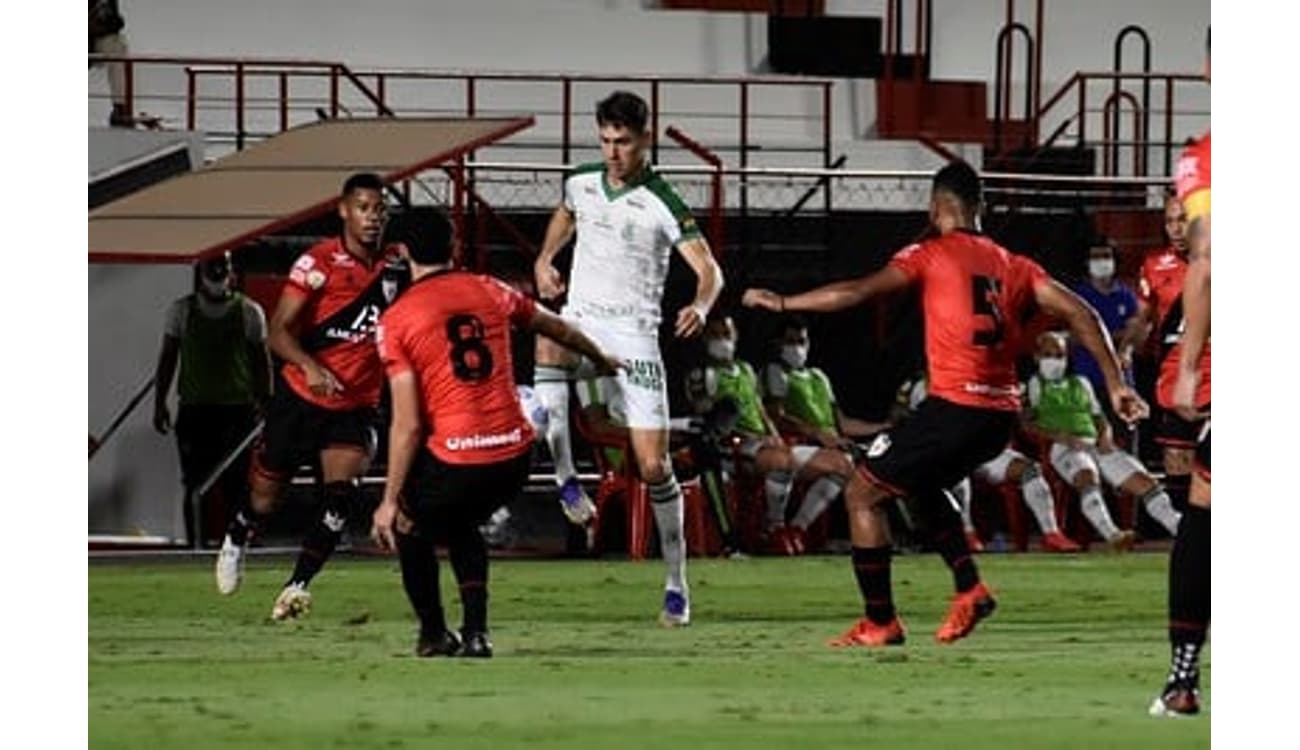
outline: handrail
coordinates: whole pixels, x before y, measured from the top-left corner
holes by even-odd
[[[1122,90],[1115,90],[1103,103],[1103,122],[1104,126],[1103,145],[1103,175],[1111,176],[1117,173],[1119,168],[1119,144],[1116,140],[1119,135],[1120,102],[1127,101],[1132,105],[1134,112],[1134,173],[1145,175],[1144,160],[1141,155],[1148,141],[1140,131],[1143,118],[1143,110],[1133,93]]]
[[[1128,35],[1137,34],[1142,44],[1142,72],[1147,73],[1151,72],[1151,43],[1149,35],[1140,25],[1131,24],[1118,31],[1114,44],[1113,71],[1119,73],[1122,69],[1123,42]],[[1150,107],[1150,79],[1143,78],[1142,83],[1142,94],[1140,124],[1140,130],[1135,132],[1134,139],[1150,139],[1149,119]],[[1141,155],[1135,159],[1135,168],[1143,174],[1147,173],[1145,148],[1134,152]],[[1110,129],[1118,135],[1119,129],[1119,112],[1117,106],[1109,122]],[[1112,99],[1122,90],[1119,78],[1113,80]]]
[[[1002,126],[1004,120],[1010,121],[1011,111],[1010,93],[1014,44],[1011,34],[1018,32],[1023,36],[1027,49],[1025,91],[1025,105],[1024,109],[1026,122],[1032,122],[1036,119],[1033,105],[1035,83],[1034,74],[1035,42],[1028,28],[1023,24],[1016,22],[1005,24],[996,37],[995,88],[995,108],[993,142],[997,151],[1003,151]],[[1025,132],[1026,141],[1033,136],[1032,128]]]
[[[136,393],[119,412],[102,434],[95,441],[89,452],[88,460],[93,458],[102,448],[119,427],[134,411],[155,385],[155,377],[152,374],[140,388]]]
[[[702,160],[714,167],[711,196],[712,205],[710,210],[711,218],[710,245],[715,258],[721,257],[725,247],[725,231],[723,215],[724,198],[722,174],[724,166],[720,157],[684,133],[675,126],[669,125],[665,131],[666,135]]]

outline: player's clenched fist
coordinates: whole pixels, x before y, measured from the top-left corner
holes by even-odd
[[[742,304],[746,307],[757,307],[767,309],[773,311],[779,311],[783,310],[782,297],[771,290],[755,288],[745,290],[742,299]]]

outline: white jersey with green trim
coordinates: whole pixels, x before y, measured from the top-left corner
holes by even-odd
[[[673,188],[648,165],[620,188],[611,188],[606,178],[604,164],[596,163],[580,166],[564,182],[564,205],[575,218],[577,240],[571,269],[565,313],[597,321],[606,329],[625,334],[657,335],[661,319],[662,298],[672,248],[680,242],[701,236],[694,219]]]

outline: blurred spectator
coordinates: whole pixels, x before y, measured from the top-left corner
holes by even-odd
[[[191,495],[251,432],[255,424],[257,406],[269,396],[271,388],[269,354],[266,347],[267,323],[260,305],[235,290],[230,257],[222,255],[201,262],[195,266],[194,292],[174,301],[167,310],[161,351],[156,368],[154,426],[160,434],[167,434],[174,426],[166,402],[179,363],[178,401],[175,429],[186,496],[185,519],[187,542],[193,544],[198,532]],[[244,450],[230,463],[217,482],[224,504],[238,508],[247,489],[248,451]],[[214,526],[204,525],[203,542],[223,530],[219,522]],[[201,498],[200,518],[207,518],[208,494]]]
[[[1048,332],[1039,336],[1036,358],[1040,372],[1030,378],[1026,391],[1026,432],[1049,446],[1049,457],[1054,470],[1079,492],[1082,512],[1101,536],[1116,550],[1128,550],[1136,541],[1136,533],[1119,529],[1111,518],[1102,494],[1101,481],[1138,499],[1152,516],[1173,533],[1180,519],[1163,488],[1134,457],[1116,446],[1109,421],[1104,416],[1092,386],[1082,376],[1066,374],[1066,342],[1062,333]]]
[[[724,315],[710,319],[705,329],[707,363],[689,373],[687,390],[696,414],[705,415],[711,411],[716,401],[727,397],[735,401],[738,412],[735,431],[742,467],[764,477],[768,545],[772,551],[785,554],[800,554],[804,551],[806,526],[786,526],[787,507],[791,488],[797,474],[803,473],[813,484],[808,491],[815,503],[824,495],[827,504],[838,495],[853,470],[850,459],[843,451],[809,446],[787,446],[760,399],[758,381],[751,364],[735,359],[736,327],[731,317]]]
[[[117,0],[89,0],[88,21],[89,53],[124,57],[130,53],[123,31],[126,23],[119,10]],[[115,127],[132,127],[136,124],[126,97],[126,81],[125,64],[121,62],[105,62],[104,66],[106,70],[112,104],[109,125]]]
[[[1138,319],[1139,301],[1133,289],[1116,277],[1116,247],[1109,238],[1100,237],[1093,242],[1089,250],[1087,279],[1075,285],[1075,291],[1097,311],[1111,336],[1124,368],[1123,376],[1128,384],[1133,384],[1132,358],[1134,346],[1139,339],[1140,325]],[[1103,395],[1100,400],[1112,425],[1123,425],[1122,421],[1110,413],[1104,378],[1097,362],[1083,347],[1075,346],[1071,348],[1072,372],[1086,377],[1094,391]]]

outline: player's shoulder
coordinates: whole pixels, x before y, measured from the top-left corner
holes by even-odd
[[[564,179],[571,184],[591,182],[599,180],[605,169],[603,162],[597,161],[578,164],[567,172]]]
[[[672,215],[677,216],[688,211],[687,206],[674,186],[661,173],[651,169],[642,186],[645,190],[657,199]]]

